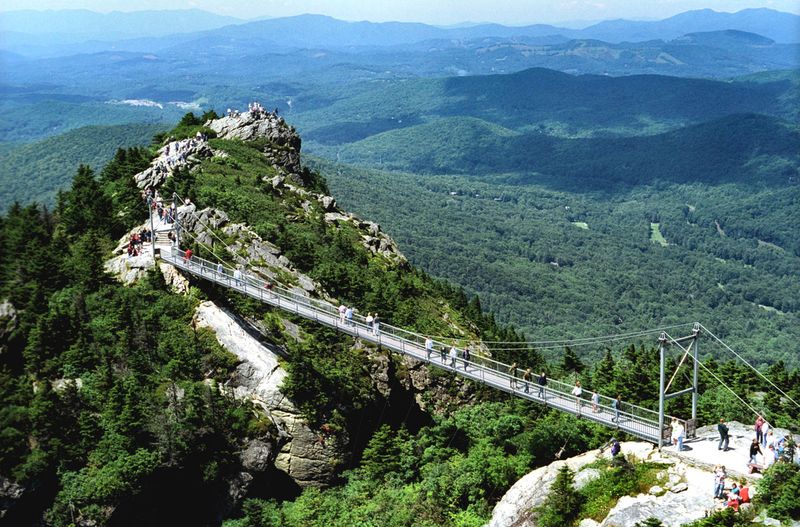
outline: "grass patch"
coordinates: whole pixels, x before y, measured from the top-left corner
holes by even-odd
[[[669,245],[665,238],[663,236],[660,230],[660,223],[650,223],[651,232],[650,239],[652,243],[657,243],[664,247]]]

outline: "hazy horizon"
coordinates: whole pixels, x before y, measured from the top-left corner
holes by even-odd
[[[334,3],[323,0],[278,1],[234,0],[221,4],[213,0],[139,0],[132,2],[117,0],[93,0],[71,1],[49,0],[7,0],[0,8],[0,12],[28,10],[46,11],[53,10],[87,10],[100,13],[197,9],[219,15],[235,17],[246,21],[258,18],[276,18],[310,14],[324,15],[347,21],[395,22],[418,22],[435,25],[447,25],[497,23],[506,25],[559,24],[575,27],[612,19],[645,20],[660,20],[687,11],[705,9],[731,13],[753,8],[767,8],[800,15],[800,3],[793,0],[763,0],[759,1],[721,0],[709,6],[707,1],[689,0],[655,0],[632,3],[626,0],[573,0],[554,2],[543,0],[510,0],[505,2],[502,8],[482,0],[444,0],[434,5],[423,0],[411,0],[401,4],[379,0],[338,0]]]

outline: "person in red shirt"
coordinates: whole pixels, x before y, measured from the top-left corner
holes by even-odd
[[[193,253],[191,249],[186,249],[184,257],[184,261],[188,264],[191,260]]]

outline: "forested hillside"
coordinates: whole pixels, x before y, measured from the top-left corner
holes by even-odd
[[[22,145],[6,145],[0,170],[0,211],[6,211],[15,201],[25,205],[34,201],[50,206],[54,203],[57,192],[68,186],[78,166],[82,164],[100,167],[105,165],[119,148],[148,144],[154,134],[165,129],[167,125],[130,124],[111,126],[88,126],[42,140]]]
[[[633,187],[587,191],[586,186],[564,184],[551,178],[518,175],[474,176],[440,176],[391,173],[320,163],[335,194],[350,208],[380,221],[403,246],[411,261],[434,275],[447,278],[480,295],[483,307],[524,331],[533,340],[598,335],[690,320],[707,321],[751,360],[766,363],[782,360],[795,365],[800,292],[793,277],[800,273],[800,251],[795,234],[795,207],[800,191],[796,184],[759,187],[746,182],[709,185],[703,182],[681,183],[658,181]],[[603,353],[602,347],[581,348],[584,357],[597,357]],[[725,351],[706,346],[703,352],[715,354]],[[546,351],[552,357],[561,352],[558,348]]]

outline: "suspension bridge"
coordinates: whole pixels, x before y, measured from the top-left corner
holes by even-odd
[[[620,431],[660,446],[670,443],[671,427],[667,424],[676,419],[685,427],[686,437],[693,437],[697,424],[698,368],[705,367],[697,358],[699,335],[708,330],[695,322],[690,335],[674,338],[664,330],[653,330],[628,335],[642,336],[659,333],[660,367],[659,409],[653,410],[600,394],[598,402],[590,401],[585,390],[580,396],[573,395],[574,385],[548,378],[546,385],[540,388],[535,378],[523,379],[523,369],[514,367],[478,353],[466,360],[460,353],[454,358],[445,353],[452,346],[446,342],[384,323],[368,325],[364,317],[354,313],[352,319],[345,319],[335,305],[324,300],[312,298],[303,292],[280,286],[243,272],[236,266],[211,261],[186,252],[180,248],[180,235],[190,235],[197,244],[205,246],[190,231],[181,228],[177,216],[169,223],[163,221],[153,212],[150,217],[153,255],[190,275],[253,298],[265,304],[310,320],[340,332],[404,355],[520,398],[560,410]],[[690,394],[692,398],[691,419],[679,419],[665,413],[665,404],[668,399]],[[687,358],[692,357],[693,373],[691,387],[668,394],[678,370]],[[666,380],[666,354],[668,346],[674,346],[685,352],[671,379]],[[760,413],[729,388],[734,396],[755,413]],[[433,353],[425,344],[430,339],[433,346]],[[764,377],[774,387],[787,397],[785,393]],[[717,340],[734,353],[726,344],[711,334]],[[711,371],[707,371],[724,385]],[[176,203],[184,202],[177,196]],[[194,221],[201,220],[194,214]]]

